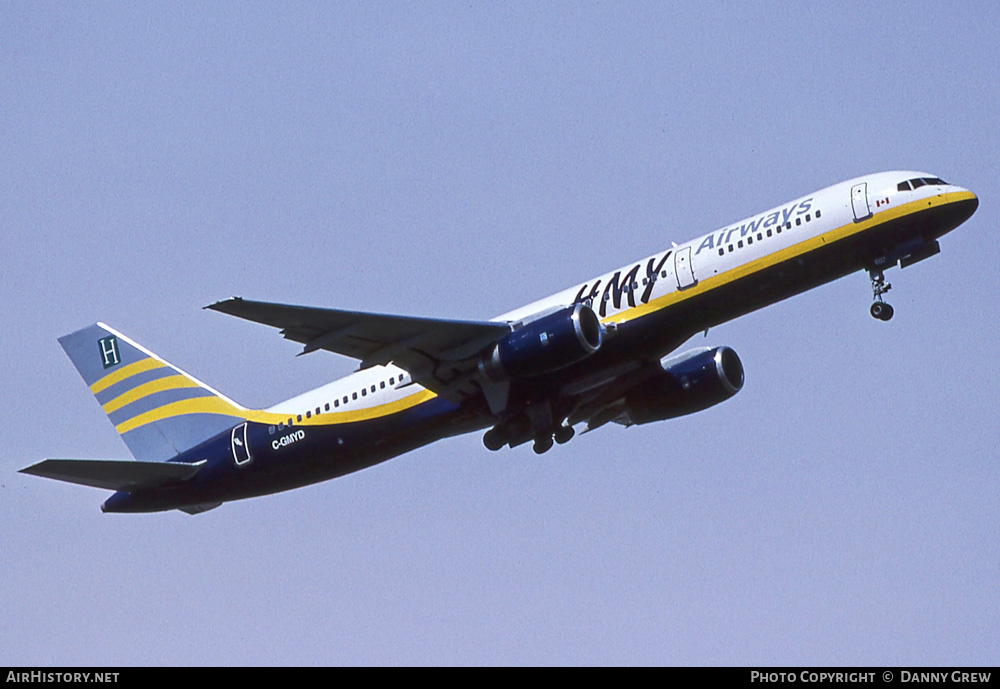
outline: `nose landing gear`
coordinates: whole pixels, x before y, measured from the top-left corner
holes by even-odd
[[[884,301],[882,295],[891,290],[891,284],[885,282],[883,271],[879,269],[871,269],[869,271],[873,292],[874,303],[870,306],[870,313],[872,317],[883,321],[887,321],[891,319],[894,312],[892,306]]]

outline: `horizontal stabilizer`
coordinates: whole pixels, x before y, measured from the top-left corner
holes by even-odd
[[[69,459],[48,459],[23,469],[19,472],[88,486],[112,490],[132,490],[138,488],[152,487],[172,482],[190,479],[204,466],[206,460],[193,464],[170,462],[138,462],[130,460],[91,460]]]

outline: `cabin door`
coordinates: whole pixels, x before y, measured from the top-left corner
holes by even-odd
[[[231,439],[231,443],[234,462],[238,465],[242,465],[248,463],[251,459],[249,448],[247,441],[247,424],[245,423],[232,430]]]
[[[853,186],[851,192],[851,198],[855,222],[859,222],[872,216],[868,202],[867,191],[867,183],[861,183]]]
[[[678,288],[682,290],[695,285],[697,281],[693,272],[691,260],[692,250],[690,246],[686,246],[675,253],[675,272]]]

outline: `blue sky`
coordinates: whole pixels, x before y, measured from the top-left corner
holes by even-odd
[[[0,455],[0,664],[994,664],[1000,650],[998,449],[997,272],[997,10],[993,4],[613,3],[66,4],[41,2],[0,5],[0,254],[3,258],[4,451]],[[490,454],[475,435],[444,441],[351,476],[278,496],[234,503],[205,514],[101,515],[102,491],[15,474],[43,457],[127,458],[128,454],[55,339],[102,319],[247,406],[267,406],[352,371],[352,362],[322,352],[303,357],[272,330],[200,309],[227,296],[450,318],[484,319],[810,191],[864,173],[898,168],[928,171],[977,192],[981,209],[926,263],[890,274],[893,322],[871,320],[868,278],[862,272],[715,329],[695,343],[732,345],[747,366],[747,385],[737,397],[700,415],[640,428],[604,428],[537,458],[528,447]]]

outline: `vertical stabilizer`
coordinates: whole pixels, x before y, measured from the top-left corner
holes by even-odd
[[[136,459],[154,461],[165,461],[247,419],[247,410],[215,390],[175,367],[120,333],[99,322],[58,340]]]

